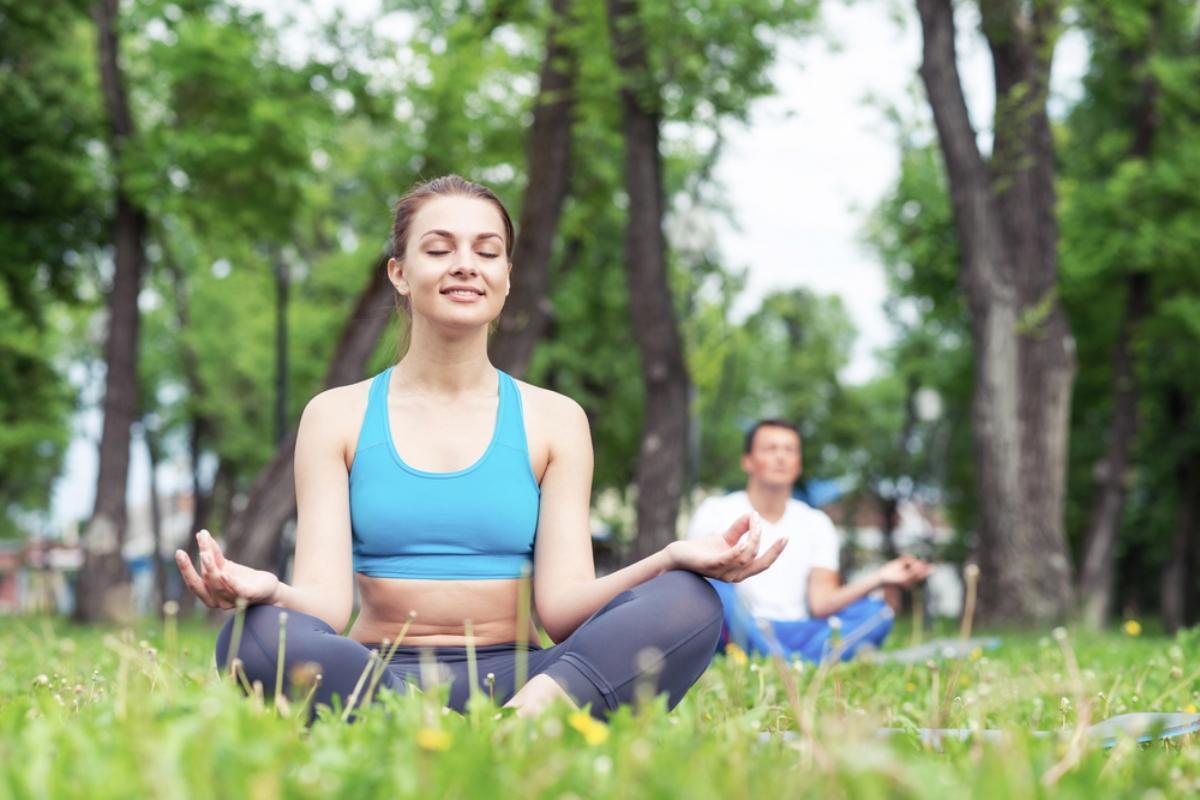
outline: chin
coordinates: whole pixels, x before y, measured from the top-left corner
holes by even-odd
[[[476,309],[464,309],[458,313],[443,313],[431,316],[432,321],[441,326],[461,331],[466,331],[488,326],[498,318],[498,313],[489,313]]]

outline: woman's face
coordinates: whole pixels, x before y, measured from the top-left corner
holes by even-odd
[[[487,324],[498,317],[509,289],[510,266],[506,255],[505,228],[500,212],[491,201],[461,196],[438,196],[422,204],[410,223],[403,261],[391,260],[388,266],[389,276],[400,294],[407,297],[412,313],[436,323],[457,328],[469,328]]]

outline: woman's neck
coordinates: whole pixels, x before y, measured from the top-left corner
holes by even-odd
[[[483,329],[477,334],[473,332],[460,338],[450,338],[414,325],[410,348],[395,368],[400,384],[408,390],[439,395],[457,395],[479,391],[488,392],[495,390],[495,370],[487,356],[487,329]]]

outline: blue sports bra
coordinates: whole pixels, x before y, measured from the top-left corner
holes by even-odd
[[[493,438],[482,456],[471,466],[455,472],[428,472],[408,466],[396,451],[389,424],[387,395],[392,371],[390,367],[374,378],[349,478],[353,571],[373,577],[428,579],[506,579],[520,577],[531,564],[541,493],[531,468],[519,391],[512,377],[498,370],[499,400]]]

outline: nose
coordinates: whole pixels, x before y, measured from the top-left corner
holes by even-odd
[[[461,258],[450,273],[456,277],[472,277],[477,275],[478,271],[476,266],[470,255]]]

